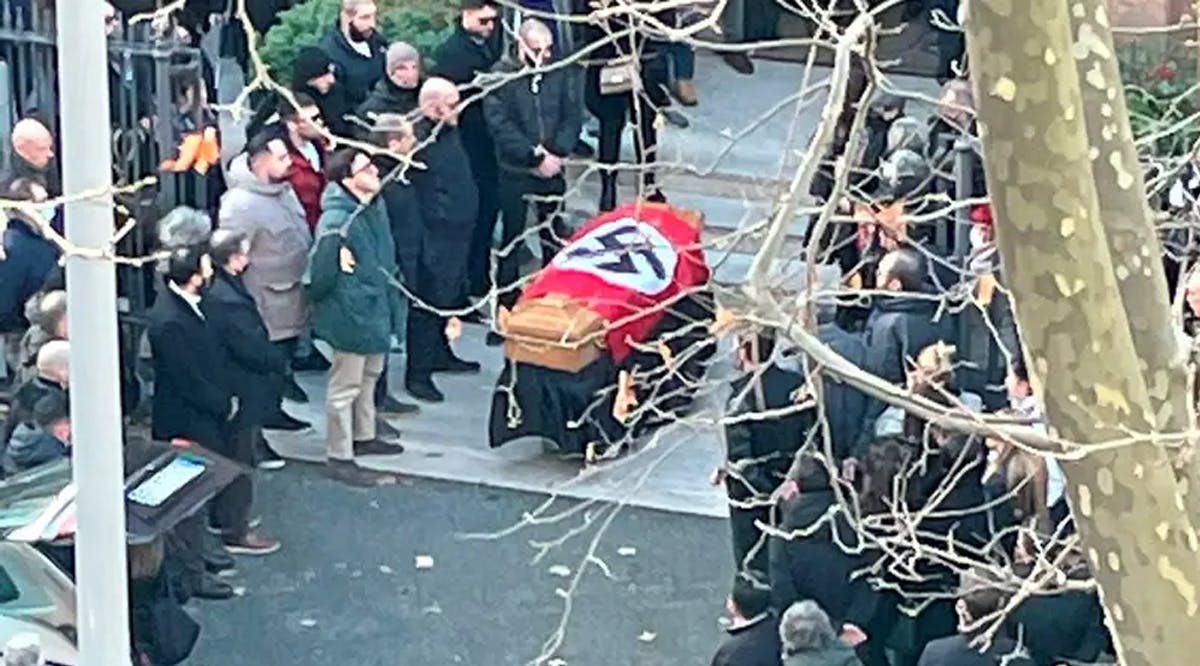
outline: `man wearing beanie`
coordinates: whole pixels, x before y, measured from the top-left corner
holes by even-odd
[[[363,102],[374,85],[383,75],[387,42],[377,29],[377,8],[374,0],[342,0],[339,24],[331,29],[320,42],[321,49],[325,51],[337,66],[337,74],[343,85],[348,106],[353,109]]]
[[[335,136],[350,136],[353,132],[353,125],[345,118],[354,111],[346,100],[343,83],[337,78],[337,67],[328,54],[320,48],[311,46],[302,48],[293,64],[291,92],[313,98],[318,107],[324,124]],[[280,111],[289,107],[281,95],[275,92],[255,91],[264,93],[260,96],[252,94],[252,101],[256,98],[266,100],[252,103],[256,110],[246,129],[247,140],[260,133],[266,126],[280,121],[282,117]]]
[[[418,95],[422,77],[420,54],[414,46],[404,42],[395,42],[389,46],[386,55],[386,75],[379,80],[364,102],[358,107],[357,114],[360,120],[369,125],[374,125],[374,117],[380,114],[407,115],[418,107]]]

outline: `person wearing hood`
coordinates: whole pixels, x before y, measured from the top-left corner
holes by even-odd
[[[423,306],[413,308],[410,318],[405,379],[406,391],[414,397],[425,402],[441,402],[445,399],[431,379],[434,372],[479,373],[480,364],[455,357],[444,332],[448,319],[442,312],[461,306],[461,298],[467,284],[470,256],[468,251],[475,223],[479,196],[457,125],[460,94],[454,83],[434,76],[423,84],[419,100],[423,118],[414,126],[418,145],[425,144],[416,156],[427,168],[409,170],[424,229],[422,257],[426,258],[429,274],[419,277],[414,294]]]
[[[70,456],[71,430],[69,412],[69,400],[64,392],[50,392],[40,398],[33,406],[31,424],[23,423],[16,427],[4,451],[3,466],[5,474],[11,475]]]
[[[770,593],[762,587],[740,575],[735,580],[732,591],[727,601],[727,609],[731,621],[728,630],[729,636],[718,649],[711,662],[712,666],[780,666],[781,646],[777,615],[772,611]]]
[[[369,126],[374,124],[374,116],[381,114],[407,115],[418,108],[419,91],[422,77],[421,57],[416,48],[406,42],[394,42],[388,48],[386,54],[386,65],[385,76],[380,78],[365,100],[358,106],[357,115],[362,122]]]
[[[13,394],[6,419],[0,429],[0,445],[6,444],[16,430],[22,426],[33,427],[35,406],[44,397],[51,394],[67,394],[69,383],[69,344],[64,340],[53,340],[42,346],[37,355],[36,375],[22,384]]]
[[[284,130],[278,127],[266,129],[251,139],[244,153],[231,162],[228,175],[230,188],[222,198],[219,219],[219,227],[244,235],[251,242],[250,265],[243,277],[246,288],[254,299],[273,343],[282,346],[286,358],[293,358],[300,338],[308,329],[308,309],[301,280],[308,261],[312,238],[303,208],[287,178],[292,166]],[[299,402],[307,402],[307,397],[290,374],[282,392],[284,397]]]
[[[323,211],[304,283],[313,306],[314,335],[328,343],[334,351],[326,400],[327,434],[326,474],[332,479],[351,485],[365,487],[395,484],[396,477],[358,467],[355,455],[392,455],[404,452],[398,441],[384,442],[377,435],[374,392],[394,335],[403,340],[407,313],[399,286],[394,246],[384,201],[378,196],[381,188],[378,169],[367,154],[352,147],[335,152],[327,162],[326,173],[329,182],[322,200]]]
[[[342,0],[338,25],[330,29],[318,44],[334,63],[344,88],[347,106],[352,110],[363,102],[376,83],[383,76],[387,46],[386,39],[377,30],[377,8],[375,0]]]
[[[493,139],[484,112],[484,90],[474,82],[477,78],[490,72],[502,56],[502,32],[499,28],[500,6],[496,0],[462,0],[459,22],[454,32],[435,50],[433,74],[460,86],[460,101],[467,101],[458,123],[461,134],[461,143],[469,159],[469,171],[474,180],[477,199],[475,218],[468,250],[468,292],[476,297],[488,294],[488,268],[493,237],[499,211],[499,171]],[[455,306],[465,305],[460,296]]]
[[[30,323],[25,314],[25,305],[31,297],[39,291],[56,264],[60,253],[59,248],[42,233],[43,226],[51,224],[56,209],[49,207],[36,210],[39,220],[22,211],[14,211],[9,214],[7,224],[3,229],[0,250],[0,335],[3,339],[4,357],[10,379],[14,378],[20,363],[20,342]],[[21,178],[12,182],[7,189],[6,198],[16,201],[43,202],[47,197],[45,189],[33,180]]]
[[[12,153],[9,167],[0,177],[0,187],[7,189],[12,182],[19,178],[28,179],[41,185],[50,198],[62,195],[61,183],[55,158],[55,139],[46,125],[34,118],[25,118],[18,121],[11,130],[11,141]]]
[[[518,242],[524,231],[531,197],[542,244],[542,264],[548,264],[568,234],[561,228],[561,199],[566,190],[563,160],[571,154],[582,128],[582,107],[574,80],[575,74],[566,68],[540,69],[549,64],[554,41],[552,30],[539,19],[527,19],[518,30],[518,61],[503,59],[494,70],[509,81],[491,92],[484,100],[484,114],[496,146],[498,163],[503,174],[499,188],[502,230],[499,255],[495,284],[500,305],[512,309],[518,298],[519,259]],[[495,333],[489,335],[489,344],[498,344],[501,340]]]
[[[915,359],[922,350],[938,341],[946,342],[953,339],[947,322],[940,313],[940,302],[927,287],[929,272],[926,258],[916,248],[900,247],[889,251],[879,262],[875,288],[891,293],[876,297],[866,323],[865,336],[866,353],[863,369],[891,383],[902,385],[906,382],[909,359]],[[887,406],[883,401],[869,397],[854,456],[865,452],[876,433],[875,422]]]
[[[779,626],[779,636],[782,646],[782,666],[863,666],[853,648],[838,637],[826,612],[814,600],[803,600],[792,605],[784,613]]]

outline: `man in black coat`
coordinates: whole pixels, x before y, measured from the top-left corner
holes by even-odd
[[[498,191],[498,167],[492,137],[483,112],[482,88],[471,83],[480,75],[489,73],[501,57],[502,37],[498,24],[501,9],[495,0],[462,0],[460,21],[454,33],[435,50],[433,75],[461,85],[461,100],[472,100],[462,111],[460,123],[462,143],[468,155],[478,197],[475,222],[468,251],[469,294],[482,297],[488,293],[488,258],[499,208]]]
[[[249,240],[242,234],[225,230],[217,230],[210,241],[210,250],[215,274],[201,301],[201,312],[214,332],[225,354],[228,381],[239,401],[238,415],[230,427],[228,454],[235,461],[252,467],[259,450],[263,424],[278,409],[282,382],[285,375],[287,360],[276,345],[272,344],[254,301],[242,283],[240,275],[248,264]],[[261,555],[278,550],[278,542],[250,531],[249,523],[253,499],[252,478],[248,475],[242,475],[217,495],[211,503],[211,524],[220,531],[227,549],[235,553]]]
[[[434,372],[478,373],[479,363],[457,358],[450,349],[445,333],[446,316],[437,312],[459,307],[467,278],[468,260],[467,252],[477,211],[478,195],[457,125],[460,97],[457,87],[449,80],[433,77],[423,84],[419,100],[422,116],[415,128],[417,144],[428,143],[415,156],[426,165],[426,169],[412,169],[409,173],[416,194],[422,227],[422,263],[414,291],[419,301],[412,304],[407,322],[406,391],[415,398],[429,402],[441,402],[445,397],[431,381]]]
[[[300,50],[293,64],[292,79],[292,91],[302,93],[312,98],[319,108],[322,121],[332,134],[344,137],[356,135],[355,129],[346,117],[354,111],[347,101],[343,83],[335,72],[335,66],[329,55],[318,47],[305,47]],[[280,117],[288,115],[287,105],[280,95],[273,93],[263,93],[254,103],[256,109],[253,117],[247,125],[247,138],[255,137],[268,125]]]
[[[20,120],[12,127],[10,140],[12,149],[10,165],[0,176],[0,189],[6,189],[18,178],[27,179],[42,186],[50,198],[62,195],[58,166],[55,157],[55,139],[45,124],[35,118],[25,118]]]
[[[348,108],[354,109],[365,100],[369,92],[383,75],[387,45],[386,39],[377,31],[377,8],[374,0],[343,0],[338,25],[330,29],[320,42],[320,48],[326,52],[336,65],[336,73],[344,88]]]
[[[718,649],[711,662],[712,666],[780,666],[782,650],[778,626],[778,617],[771,609],[771,599],[768,591],[739,576],[735,581],[727,606],[732,622],[728,629],[729,636]]]
[[[813,422],[812,409],[797,410],[771,418],[755,418],[763,413],[787,409],[805,400],[805,379],[800,373],[783,369],[771,361],[776,339],[771,330],[748,336],[739,342],[739,361],[744,374],[733,382],[730,415],[735,420],[725,426],[727,457],[725,464],[713,473],[713,485],[724,482],[730,503],[730,520],[735,565],[739,570],[760,580],[765,578],[768,563],[766,539],[755,521],[771,524],[770,496],[783,481],[797,451],[804,442]]]
[[[566,189],[563,160],[574,148],[582,127],[582,104],[572,71],[562,68],[541,72],[537,69],[548,64],[554,43],[552,30],[538,19],[527,19],[518,30],[518,63],[505,58],[494,70],[507,78],[508,82],[490,93],[484,100],[484,114],[497,150],[497,159],[502,175],[499,185],[502,233],[496,278],[493,288],[499,290],[499,303],[511,309],[520,295],[516,285],[519,274],[518,240],[524,230],[529,202],[526,197],[535,197],[536,221],[540,228],[543,266],[553,258],[566,234],[561,229],[561,198]],[[499,335],[489,334],[489,343],[499,343]],[[514,74],[527,69],[525,75],[513,78]]]
[[[910,361],[929,345],[939,341],[951,341],[953,333],[946,316],[939,312],[940,303],[927,285],[929,273],[925,257],[915,248],[902,247],[888,252],[879,263],[876,283],[878,288],[896,294],[878,296],[874,299],[873,308],[868,318],[865,334],[866,355],[862,368],[893,384],[905,384]],[[859,459],[875,436],[875,422],[887,406],[878,399],[869,398],[854,454]]]
[[[1102,657],[1112,653],[1111,636],[1105,624],[1103,607],[1095,590],[1081,589],[1068,589],[1064,585],[1062,589],[1031,595],[1019,604],[1007,618],[1007,622],[1028,648],[1035,662],[1040,666],[1056,666],[1061,663],[1102,663]],[[1082,555],[1072,554],[1063,566],[1067,581],[1083,582],[1091,577]],[[1026,577],[1033,575],[1030,564],[1014,566],[1017,574]]]
[[[186,439],[223,454],[228,451],[228,436],[230,425],[239,412],[239,401],[233,392],[219,335],[200,310],[201,294],[212,276],[211,261],[204,248],[192,246],[173,250],[167,260],[165,283],[148,314],[148,336],[154,361],[155,385],[152,413],[152,437],[159,440]]]
[[[918,666],[1019,666],[1034,666],[1034,661],[1029,657],[1026,649],[1011,638],[1001,634],[996,636],[988,643],[975,643],[989,624],[984,620],[1000,612],[1008,599],[1001,589],[974,582],[960,593],[955,608],[959,618],[960,634],[928,642],[920,657]],[[969,631],[964,627],[973,627]]]
[[[844,632],[848,625],[869,635],[870,625],[880,599],[863,577],[854,578],[853,574],[869,564],[865,559],[847,552],[857,541],[856,531],[840,513],[832,522],[821,524],[822,518],[838,503],[825,462],[809,451],[798,454],[793,468],[799,493],[782,504],[778,529],[796,535],[791,540],[773,536],[769,542],[769,570],[773,606],[787,609],[794,603],[807,599],[814,600],[827,612],[836,631]],[[820,524],[820,528],[810,534],[802,534]]]
[[[372,117],[381,114],[393,114],[406,115],[417,109],[420,85],[422,76],[420,55],[416,48],[406,42],[396,42],[387,47],[385,75],[380,78],[356,112],[359,119],[368,126],[375,124]]]

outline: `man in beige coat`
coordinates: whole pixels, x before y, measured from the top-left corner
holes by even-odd
[[[219,227],[240,233],[250,240],[249,266],[244,275],[244,284],[256,303],[272,342],[280,346],[288,359],[293,359],[300,337],[308,331],[308,308],[301,282],[307,263],[312,239],[303,208],[287,179],[291,163],[285,135],[280,127],[269,127],[250,139],[244,153],[231,162],[227,177],[230,188],[222,198],[219,215]],[[301,403],[308,399],[289,372],[282,396]]]

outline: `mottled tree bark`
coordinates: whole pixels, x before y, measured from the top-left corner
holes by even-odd
[[[1191,429],[1193,418],[1187,372],[1187,351],[1173,322],[1162,261],[1162,250],[1145,193],[1145,184],[1131,129],[1105,0],[1068,0],[1073,40],[1072,53],[1079,78],[1100,216],[1114,264],[1115,275],[1134,345],[1138,352],[1141,375],[1148,391],[1156,429],[1160,432],[1184,432]],[[1197,467],[1189,445],[1173,458],[1190,516],[1200,517],[1200,490],[1197,486]]]
[[[1200,652],[1200,632],[1195,629],[1200,611],[1200,559],[1196,534],[1190,522],[1165,448],[1151,444],[1107,448],[1104,443],[1134,432],[1150,432],[1157,420],[1119,288],[1117,273],[1100,216],[1079,78],[1076,70],[1067,0],[971,0],[967,27],[968,47],[982,129],[988,187],[998,216],[998,239],[1030,363],[1031,374],[1045,401],[1050,430],[1085,447],[1087,455],[1065,464],[1077,523],[1091,562],[1123,663],[1138,666],[1187,663]]]

